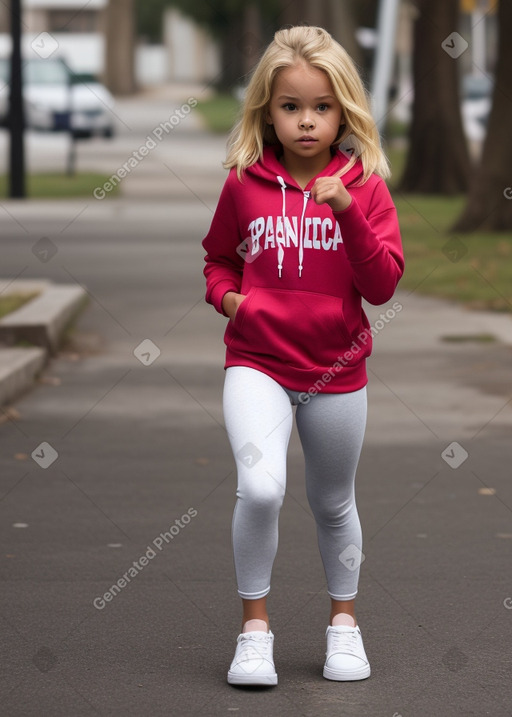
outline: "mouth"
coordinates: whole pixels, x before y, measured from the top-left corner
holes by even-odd
[[[300,143],[305,144],[307,145],[316,143],[317,141],[316,139],[310,136],[304,136],[296,140]]]

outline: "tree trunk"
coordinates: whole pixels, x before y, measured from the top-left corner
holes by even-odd
[[[281,0],[281,12],[279,18],[281,26],[296,25],[303,24],[310,21],[307,20],[308,9],[308,0],[293,0],[291,3],[290,0]]]
[[[461,117],[457,57],[464,45],[459,34],[447,41],[458,25],[458,0],[417,0],[418,16],[415,22],[413,59],[414,95],[412,118],[409,134],[409,150],[401,186],[402,191],[432,194],[456,194],[467,190],[470,171],[470,160]]]
[[[134,63],[135,45],[135,35],[134,0],[109,0],[105,15],[105,40],[106,44],[104,82],[114,95],[126,95],[131,94],[136,90]]]
[[[341,44],[348,53],[354,62],[361,68],[363,64],[363,54],[361,48],[357,42],[355,32],[357,28],[356,9],[354,0],[347,1],[342,3],[338,0],[328,0],[329,14],[330,15],[328,29],[336,40]]]
[[[355,0],[311,0],[296,0],[292,2],[284,0],[279,20],[284,25],[310,24],[322,27],[332,34],[335,39],[345,48],[356,64],[361,65],[362,61],[362,52],[355,38],[356,23],[355,12]]]
[[[251,72],[259,59],[263,48],[261,9],[256,2],[249,2],[244,10],[244,33],[240,39],[243,58],[242,65],[246,74]]]
[[[327,29],[328,21],[328,13],[327,0],[307,0],[305,9],[306,13],[305,20],[309,25],[321,27]]]
[[[512,65],[512,43],[510,39],[512,31],[512,3],[502,0],[499,4],[498,14],[499,30],[499,51],[496,69],[492,108],[480,163],[472,178],[467,205],[453,229],[466,232],[482,229],[499,231],[512,229],[512,138],[510,123],[512,100],[510,88],[510,69]]]
[[[239,15],[231,20],[220,37],[222,70],[218,85],[220,89],[226,90],[230,90],[234,87],[243,83],[246,70],[246,63],[244,59],[245,48],[247,45],[247,38],[244,38],[244,27],[243,16]]]

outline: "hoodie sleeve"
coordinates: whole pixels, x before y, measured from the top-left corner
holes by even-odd
[[[340,212],[334,212],[334,216],[340,227],[347,256],[352,268],[355,286],[365,300],[374,305],[383,304],[391,298],[403,273],[404,265],[403,253],[396,209],[394,205],[387,187],[383,180],[379,178],[370,201],[368,213],[366,217],[354,196],[347,210]]]
[[[230,291],[240,293],[244,261],[242,256],[236,251],[242,240],[240,234],[235,201],[233,195],[233,182],[238,180],[232,170],[224,185],[209,231],[202,244],[206,252],[204,274],[206,278],[206,301],[214,306],[219,313],[226,315],[222,308],[222,300],[225,294]]]

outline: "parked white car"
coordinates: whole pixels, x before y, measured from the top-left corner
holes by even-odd
[[[467,135],[469,139],[482,143],[485,138],[487,130],[487,125],[492,103],[493,79],[487,75],[483,74],[469,74],[462,77],[462,115],[464,127]]]
[[[114,117],[113,113],[114,99],[108,90],[92,76],[75,75],[61,58],[35,59],[23,60],[23,92],[25,108],[25,123],[28,128],[43,131],[72,131],[76,137],[86,137],[97,136],[112,137],[114,132]],[[9,82],[10,63],[7,58],[0,58],[0,123],[6,125],[9,102]]]

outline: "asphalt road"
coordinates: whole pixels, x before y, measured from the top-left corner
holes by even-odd
[[[280,521],[280,547],[274,570],[270,607],[279,685],[271,690],[232,688],[225,681],[240,623],[230,544],[235,477],[221,412],[224,319],[204,304],[201,239],[206,232],[223,175],[209,160],[221,155],[222,141],[182,128],[127,181],[124,199],[97,201],[1,203],[2,277],[41,277],[84,285],[91,298],[64,350],[52,361],[38,386],[14,404],[19,416],[0,425],[2,574],[1,713],[7,715],[345,715],[349,717],[508,716],[512,714],[511,662],[512,626],[512,490],[510,482],[510,345],[469,340],[494,320],[411,294],[397,293],[402,310],[380,330],[370,368],[368,432],[357,479],[357,494],[364,535],[358,614],[373,675],[362,683],[333,683],[322,678],[328,603],[312,518],[305,495],[300,445],[294,430],[290,447],[288,490]],[[127,150],[138,146],[160,114],[160,105],[128,140],[124,136],[97,160],[115,169]],[[31,250],[35,242],[45,235],[58,250],[44,265]],[[147,189],[167,176],[164,159],[176,181],[166,198]],[[387,307],[369,310],[373,323]]]

